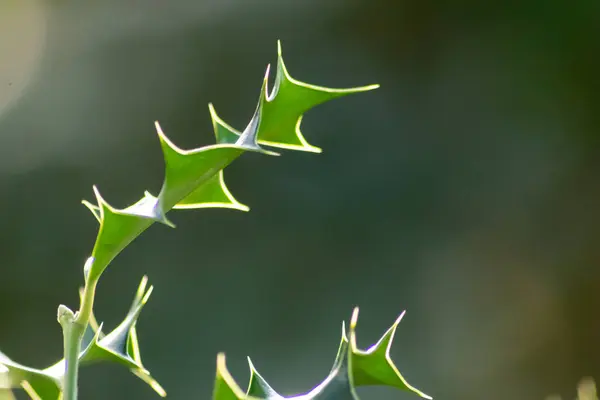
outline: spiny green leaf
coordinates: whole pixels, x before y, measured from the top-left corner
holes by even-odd
[[[165,170],[163,185],[157,197],[147,191],[139,201],[123,209],[117,209],[105,201],[94,185],[96,204],[83,201],[100,224],[94,248],[84,268],[86,281],[97,280],[112,260],[130,243],[155,222],[174,227],[165,215],[172,209],[215,207],[247,211],[248,207],[235,199],[224,183],[223,170],[243,153],[249,151],[272,155],[279,154],[261,148],[260,144],[287,149],[320,152],[319,148],[309,145],[299,129],[304,113],[318,104],[344,95],[375,89],[379,85],[373,85],[347,89],[333,89],[307,84],[294,79],[290,76],[283,61],[280,42],[278,42],[278,62],[274,88],[268,93],[269,66],[264,77],[258,103],[253,116],[244,131],[239,132],[223,121],[209,104],[216,144],[191,150],[182,150],[169,140],[156,121],[155,126],[164,156]],[[135,325],[140,312],[152,290],[145,291],[146,281],[145,277],[129,313],[121,325],[105,336],[93,318],[86,333],[84,346],[80,356],[82,364],[105,360],[111,360],[125,365],[163,396],[165,392],[144,367],[141,361]],[[64,373],[64,359],[43,370],[30,368],[14,362],[0,352],[0,391],[23,387],[33,399],[55,400],[60,398],[60,388]],[[217,375],[214,396],[216,400],[248,398],[235,383],[226,369],[224,355],[218,356]],[[345,364],[340,364],[328,379],[343,382]],[[275,392],[264,382],[262,387],[268,396],[276,396]],[[326,393],[334,386],[321,384],[318,393]],[[349,393],[354,393],[350,384]]]
[[[154,379],[142,363],[136,329],[136,323],[140,313],[152,292],[152,286],[146,289],[148,279],[144,276],[128,313],[122,322],[111,332],[107,334],[102,333],[102,324],[98,325],[93,315],[82,345],[83,349],[79,357],[81,366],[87,365],[103,361],[107,361],[121,364],[130,369],[132,373],[136,375],[154,389],[160,396],[165,397],[166,393],[159,383]],[[0,390],[21,387],[29,394],[32,399],[55,400],[60,397],[61,384],[65,370],[65,363],[64,358],[58,362],[42,370],[27,367],[14,362],[0,352]]]
[[[250,358],[248,356],[248,360],[250,371],[250,380],[247,391],[247,395],[263,399],[283,399],[266,381],[258,372],[255,368]]]
[[[250,364],[251,372],[251,376],[247,394],[254,393],[255,396],[268,400],[339,400],[358,400],[352,380],[352,376],[349,372],[348,365],[348,341],[342,340],[333,366],[329,374],[326,379],[307,393],[285,397],[276,392],[256,370],[252,364]],[[344,330],[341,334],[345,337]]]
[[[258,134],[258,143],[274,147],[320,153],[321,149],[309,144],[304,137],[300,129],[303,114],[312,108],[329,100],[350,94],[376,89],[380,85],[373,85],[344,89],[336,89],[308,84],[292,78],[285,65],[282,55],[281,42],[278,40],[278,57],[277,70],[273,89],[268,95],[266,85],[264,88],[266,94],[261,98],[263,111]]]
[[[229,208],[244,211],[249,211],[249,207],[237,201],[229,191],[225,184],[223,177],[223,169],[217,174],[210,178],[203,184],[182,200],[177,203],[173,208],[178,209],[210,208],[214,207]]]
[[[1,352],[0,354],[0,391],[3,390],[21,388],[25,390],[33,400],[58,400],[61,395],[60,386],[61,388],[61,376],[56,376],[47,371],[28,367],[15,362]]]
[[[222,352],[217,355],[217,366],[215,382],[213,392],[213,400],[259,400],[245,394],[232,377],[226,366],[225,356]]]
[[[413,392],[426,399],[432,398],[410,385],[400,373],[390,357],[390,351],[394,335],[398,325],[406,312],[401,314],[390,328],[385,333],[379,341],[366,350],[361,350],[357,348],[355,331],[358,315],[358,308],[355,308],[351,321],[349,335],[350,349],[349,349],[351,368],[355,386],[381,385],[394,387]]]
[[[356,328],[358,316],[358,308],[355,308],[352,315],[348,335],[346,335],[345,325],[342,323],[342,336],[338,350],[332,369],[325,380],[307,393],[285,397],[275,391],[257,371],[252,362],[248,358],[251,374],[246,395],[267,400],[358,400],[355,388],[361,386],[375,385],[384,386],[389,386],[415,393],[426,399],[432,398],[408,384],[399,372],[390,358],[389,353],[395,331],[404,313],[396,320],[379,341],[366,350],[359,350],[356,345]],[[221,386],[226,385],[231,389],[221,388],[219,392],[228,393],[237,393],[237,384],[230,378],[217,381]],[[239,397],[214,397],[213,400],[222,400],[239,399]]]
[[[142,309],[152,292],[153,287],[151,286],[146,290],[148,278],[144,276],[141,282],[128,314],[121,323],[111,332],[105,335],[101,330],[103,325],[98,325],[94,317],[89,325],[95,334],[80,355],[80,361],[81,365],[93,363],[101,361],[109,361],[121,364],[127,367],[137,376],[152,387],[160,396],[165,397],[166,393],[159,383],[154,379],[142,363],[137,334],[136,325],[137,321]]]
[[[312,85],[295,80],[289,75],[283,61],[280,42],[278,42],[278,65],[274,88],[269,95],[268,87],[269,66],[266,71],[254,115],[243,132],[239,132],[219,118],[211,103],[209,107],[217,144],[190,150],[182,150],[172,143],[163,132],[159,124],[155,123],[165,162],[165,174],[161,192],[155,197],[147,191],[141,200],[123,210],[110,206],[94,186],[97,205],[83,201],[100,223],[98,235],[90,258],[92,262],[86,274],[86,279],[97,279],[116,256],[139,235],[155,222],[174,227],[165,215],[172,209],[180,209],[214,207],[235,209],[247,211],[249,207],[238,202],[226,187],[223,177],[223,169],[245,152],[249,151],[272,155],[279,155],[261,148],[259,144],[289,149],[320,152],[318,148],[308,144],[299,129],[303,114],[318,104],[345,95],[375,89],[379,85],[373,85],[347,89],[333,89]]]

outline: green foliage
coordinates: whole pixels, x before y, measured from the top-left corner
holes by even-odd
[[[160,395],[164,397],[166,393],[162,387],[154,380],[142,364],[135,325],[142,309],[146,303],[152,291],[152,286],[146,291],[147,279],[145,276],[140,285],[130,309],[120,325],[107,334],[102,333],[102,325],[98,325],[92,314],[79,360],[82,366],[107,361],[123,365],[128,368],[137,376],[146,382]],[[65,363],[64,359],[51,366],[41,370],[27,367],[17,363],[0,353],[0,388],[14,388],[20,385],[25,389],[32,399],[59,399],[62,378],[65,370]],[[2,365],[6,368],[2,372]]]
[[[374,89],[377,85],[345,89],[332,89],[307,84],[296,80],[290,76],[284,64],[279,43],[278,50],[278,66],[273,90],[269,94],[267,85],[269,73],[269,66],[266,72],[254,116],[242,132],[237,131],[220,119],[211,104],[210,109],[217,144],[187,151],[179,148],[166,137],[158,123],[156,127],[163,152],[166,169],[162,190],[156,197],[146,191],[144,197],[134,204],[122,210],[111,207],[94,187],[97,205],[84,202],[100,222],[100,227],[89,265],[89,276],[93,279],[99,277],[114,257],[155,221],[173,227],[166,215],[170,209],[182,209],[212,207],[231,208],[241,210],[249,210],[231,195],[224,182],[223,169],[245,152],[250,151],[271,155],[278,154],[262,149],[259,144],[282,148],[317,152],[321,150],[308,144],[300,131],[300,124],[304,113],[315,106],[329,100],[346,95]]]
[[[227,371],[224,354],[219,354],[217,361],[217,373],[213,400],[238,400],[246,398],[269,400],[291,399],[306,400],[358,400],[355,388],[362,386],[388,386],[412,392],[426,399],[432,398],[408,384],[399,372],[388,354],[390,350],[396,329],[404,313],[393,324],[385,333],[379,341],[366,350],[358,349],[356,343],[356,328],[359,308],[355,308],[351,319],[349,332],[347,334],[343,323],[342,328],[342,337],[333,366],[329,374],[322,382],[307,393],[285,397],[276,392],[257,371],[252,362],[248,358],[251,374],[250,380],[247,391],[243,392]]]
[[[269,67],[266,72],[253,118],[243,131],[238,131],[219,118],[213,106],[209,104],[216,144],[189,150],[180,149],[168,139],[157,122],[155,123],[165,162],[165,173],[162,188],[156,196],[148,192],[137,202],[126,208],[118,209],[107,203],[94,186],[96,204],[84,201],[99,223],[99,229],[93,250],[84,267],[85,284],[80,293],[80,308],[76,313],[61,305],[58,311],[58,320],[63,328],[65,357],[53,365],[43,369],[31,368],[17,363],[0,352],[0,399],[10,399],[12,395],[9,389],[21,387],[34,399],[51,400],[73,400],[77,398],[77,375],[79,367],[100,362],[110,362],[122,365],[151,386],[163,398],[167,394],[142,363],[136,328],[138,318],[152,291],[152,287],[147,288],[147,277],[143,278],[129,311],[117,327],[105,334],[93,315],[93,307],[96,284],[112,260],[135,239],[155,222],[175,227],[166,217],[170,210],[215,207],[249,211],[248,207],[236,200],[225,185],[223,170],[243,153],[250,151],[270,155],[279,155],[260,146],[315,152],[322,151],[307,142],[299,128],[304,114],[317,105],[341,96],[375,89],[379,85],[374,85],[344,89],[333,89],[303,83],[291,77],[283,61],[280,42],[278,45],[278,60],[274,87],[269,94],[268,87]],[[309,393],[295,397],[332,400],[356,399],[355,388],[360,386],[385,385],[413,392],[425,398],[431,398],[409,385],[400,374],[389,357],[389,349],[400,317],[377,343],[366,351],[357,349],[355,331],[358,313],[357,308],[353,314],[348,333],[343,330],[337,357],[329,376]],[[243,392],[227,372],[224,355],[220,353],[217,358],[217,374],[213,400],[255,398],[272,400],[284,398],[273,390],[250,364],[252,376],[247,392]]]

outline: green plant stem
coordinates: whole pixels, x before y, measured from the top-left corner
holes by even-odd
[[[65,374],[63,384],[63,400],[77,400],[79,357],[81,350],[81,345],[86,328],[87,328],[92,311],[98,279],[87,279],[81,299],[80,310],[74,315],[64,307],[64,309],[59,308],[59,321],[63,329],[64,344]]]
[[[80,340],[78,339],[74,321],[65,325],[67,326],[63,327],[64,345],[65,371],[65,375],[63,383],[63,400],[77,400],[78,366],[78,355],[80,351]]]

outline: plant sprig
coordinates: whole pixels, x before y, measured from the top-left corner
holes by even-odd
[[[225,184],[223,170],[245,152],[251,151],[269,155],[280,155],[261,146],[318,153],[322,150],[308,143],[300,130],[303,115],[312,108],[331,99],[378,88],[374,85],[342,89],[335,89],[308,84],[292,78],[283,61],[280,42],[278,42],[278,59],[274,87],[268,92],[269,66],[266,71],[254,115],[244,130],[239,131],[224,122],[217,114],[211,103],[209,107],[216,144],[185,151],[170,141],[157,121],[155,126],[163,153],[165,165],[164,181],[160,191],[156,196],[148,192],[137,202],[123,209],[114,208],[101,195],[97,187],[93,187],[97,204],[83,201],[99,222],[99,229],[91,255],[84,264],[84,285],[80,291],[80,307],[75,312],[63,305],[58,308],[58,320],[63,330],[64,344],[64,358],[48,368],[34,369],[17,363],[0,353],[0,389],[23,387],[32,399],[53,400],[76,400],[78,396],[78,373],[80,366],[105,361],[122,364],[147,383],[163,398],[167,394],[142,363],[136,329],[137,319],[153,288],[147,288],[147,277],[143,278],[132,305],[122,323],[107,334],[103,333],[101,324],[97,324],[93,311],[96,289],[99,279],[115,257],[155,222],[174,227],[166,214],[172,210],[215,207],[248,211],[249,207],[236,200]],[[357,350],[354,333],[358,312],[356,308],[347,337],[344,331],[335,364],[328,378],[303,398],[332,400],[355,399],[354,386],[382,384],[411,391],[425,398],[430,398],[406,382],[389,358],[389,347],[399,319],[377,344],[366,351]],[[227,372],[224,355],[217,356],[217,376],[213,400],[239,399],[247,397],[266,399],[284,398],[270,388],[251,365],[252,379],[247,393],[243,393]],[[338,396],[340,385],[344,386],[342,398]]]
[[[327,377],[318,385],[308,392],[291,396],[283,396],[274,390],[258,372],[249,358],[250,380],[246,392],[242,391],[228,371],[226,366],[224,353],[220,353],[217,358],[217,372],[213,400],[358,400],[356,388],[362,386],[388,386],[414,393],[425,399],[433,398],[410,385],[400,373],[391,359],[389,354],[395,332],[398,325],[404,314],[404,311],[394,323],[375,344],[364,350],[358,348],[356,342],[356,328],[359,310],[357,306],[353,311],[350,323],[350,328],[347,333],[343,322],[342,325],[342,337],[334,363]]]

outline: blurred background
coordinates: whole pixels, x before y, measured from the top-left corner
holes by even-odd
[[[308,142],[324,149],[322,155],[286,151],[280,159],[248,153],[226,170],[227,184],[237,198],[252,207],[251,213],[215,209],[171,213],[177,230],[155,225],[121,254],[103,276],[97,295],[96,315],[110,329],[124,316],[142,275],[147,274],[156,289],[138,324],[144,363],[174,399],[210,399],[217,351],[226,351],[230,370],[243,387],[249,375],[245,356],[250,356],[260,372],[284,395],[307,391],[326,377],[337,350],[341,324],[359,304],[358,346],[369,347],[405,309],[391,355],[409,382],[438,399],[460,400],[541,399],[554,392],[572,398],[581,376],[600,377],[600,140],[600,3],[594,0],[567,1],[295,0],[105,0],[98,2],[66,0],[0,0],[0,349],[18,362],[44,367],[61,358],[62,340],[55,309],[63,302],[75,309],[83,264],[93,246],[98,224],[80,200],[93,198],[92,185],[96,183],[109,203],[123,208],[140,198],[144,190],[159,191],[164,163],[152,123],[157,119],[173,141],[184,149],[214,143],[207,103],[229,124],[242,130],[253,113],[266,64],[276,62],[276,40],[281,39],[288,69],[295,78],[322,86],[343,87],[380,83],[382,88],[322,105],[307,114],[302,127]],[[159,398],[122,367],[101,365],[82,371],[82,394],[86,400]],[[391,389],[366,389],[359,392],[367,400],[417,398]]]

